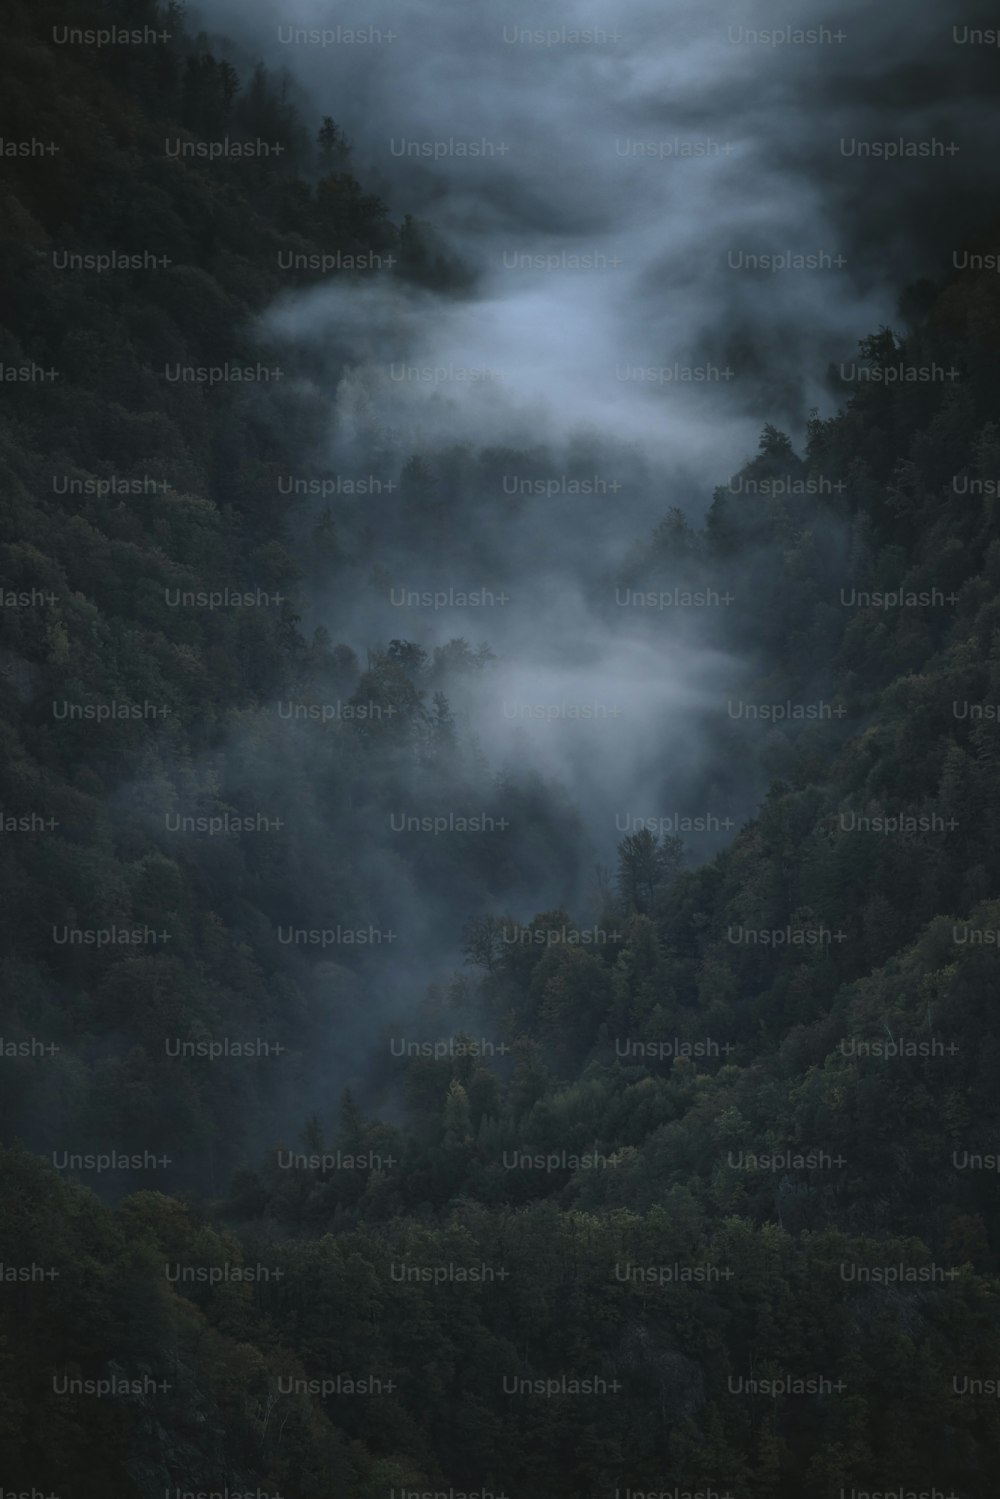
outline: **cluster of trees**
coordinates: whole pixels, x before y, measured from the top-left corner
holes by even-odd
[[[829,721],[717,725],[718,758],[754,756],[771,785],[759,811],[721,855],[693,869],[681,839],[640,831],[623,839],[592,927],[559,908],[519,921],[502,914],[524,886],[567,883],[585,842],[573,807],[533,778],[497,780],[455,723],[449,692],[492,667],[488,650],[391,640],[361,663],[350,648],[302,627],[302,571],[329,579],[367,559],[365,538],[275,499],[293,453],[312,450],[321,414],[273,389],[165,381],[165,365],[259,364],[257,315],[283,287],[279,251],[393,252],[401,274],[438,283],[451,274],[411,222],[398,227],[349,172],[349,148],[332,119],[306,131],[288,85],[258,69],[245,80],[169,7],[142,0],[102,7],[102,22],[170,31],[162,47],[54,47],[52,26],[95,24],[76,0],[13,0],[0,138],[54,142],[54,155],[0,160],[0,363],[57,374],[7,382],[0,426],[0,563],[6,606],[0,669],[4,889],[0,1428],[11,1486],[80,1495],[218,1489],[378,1499],[404,1488],[574,1497],[675,1487],[778,1499],[856,1488],[982,1492],[1000,1452],[996,1398],[998,1255],[995,986],[1000,978],[1000,685],[996,277],[970,271],[949,282],[905,341],[884,329],[861,345],[862,363],[958,370],[954,382],[862,381],[834,419],[810,421],[803,456],[773,427],[697,529],[675,510],[620,571],[622,587],[710,587],[735,597],[706,627],[751,663],[748,702],[831,702],[845,711]],[[386,1014],[363,1106],[319,1073],[344,1071],[329,1035],[364,1000],[363,969],[281,945],[278,927],[367,926],[405,884],[470,914],[464,973]],[[401,525],[444,527],[471,464],[495,479],[531,456],[453,452],[436,471],[416,454],[399,473]],[[503,843],[381,841],[378,831],[418,788],[422,815],[463,807],[510,821]],[[107,1202],[74,1180],[61,1155],[122,1148],[174,1160],[132,1171],[130,1196]],[[175,1065],[164,1038],[206,1043],[219,1036],[264,1037],[283,1057]],[[293,826],[289,837],[171,838],[170,818],[263,816]],[[253,161],[169,160],[163,138],[206,139],[275,140],[282,155]],[[170,265],[103,276],[59,269],[52,251],[165,255]],[[264,608],[174,608],[169,596],[229,589],[282,597]],[[54,942],[52,931],[153,930],[136,945]],[[279,702],[367,710],[283,723]],[[841,592],[918,595],[907,605],[843,604]],[[398,1057],[390,1042],[405,1033],[453,1043]],[[595,1380],[585,1393],[529,1382]]]
[[[892,1233],[850,1234],[833,1227],[808,1234],[706,1209],[682,1185],[663,1191],[645,1209],[589,1209],[538,1202],[514,1211],[463,1198],[446,1211],[337,1222],[325,1233],[314,1218],[322,1182],[276,1200],[267,1231],[235,1233],[185,1202],[148,1191],[129,1196],[114,1213],[22,1151],[4,1155],[5,1256],[30,1254],[58,1277],[44,1284],[4,1287],[15,1340],[6,1361],[13,1388],[0,1417],[11,1463],[90,1496],[113,1482],[121,1493],[199,1484],[305,1495],[333,1489],[368,1499],[405,1488],[597,1496],[623,1486],[648,1492],[664,1479],[754,1495],[793,1493],[797,1484],[831,1497],[882,1472],[904,1488],[977,1491],[999,1435],[994,1401],[957,1397],[969,1381],[993,1378],[995,1283],[969,1265],[944,1279],[920,1240]],[[114,1376],[147,1386],[111,1401],[53,1392],[55,1383]],[[879,1267],[909,1267],[917,1284],[885,1285]],[[591,1385],[580,1394],[558,1388],[575,1379]]]
[[[167,380],[167,368],[280,368],[284,357],[261,345],[258,316],[288,284],[282,252],[393,253],[399,263],[385,275],[422,275],[418,228],[391,224],[384,204],[359,188],[340,129],[326,119],[310,155],[286,83],[258,70],[246,81],[186,28],[179,7],[140,3],[107,7],[101,23],[170,34],[167,42],[99,47],[55,43],[54,33],[95,26],[84,4],[15,5],[10,20],[0,137],[53,143],[55,154],[0,162],[6,209],[0,240],[0,363],[43,376],[7,380],[0,429],[0,564],[6,599],[0,673],[4,746],[0,791],[8,829],[0,844],[10,915],[2,936],[7,1042],[58,1048],[11,1072],[0,1101],[3,1128],[42,1149],[101,1149],[118,1139],[173,1156],[173,1184],[216,1191],[281,1098],[296,1099],[321,1047],[330,1050],[330,1003],[347,1004],[355,961],[350,952],[332,975],[277,939],[279,927],[399,927],[389,894],[397,868],[490,903],[534,864],[540,877],[573,861],[571,818],[536,784],[499,788],[480,759],[457,745],[444,688],[457,675],[484,670],[489,656],[458,641],[426,657],[416,645],[392,641],[364,662],[320,628],[304,636],[300,584],[330,535],[316,506],[281,495],[278,481],[318,445],[321,415],[271,382]],[[365,843],[383,840],[390,812],[409,809],[416,776],[426,816],[456,804],[513,822],[503,857],[479,839],[431,872],[423,840],[399,837],[378,872],[363,866]],[[180,1069],[165,1053],[165,1036],[204,1042],[217,1035],[260,1037],[284,1050],[225,1073],[199,1057]],[[163,141],[215,137],[283,142],[283,155],[256,159],[169,159]],[[178,836],[181,819],[263,819],[262,832]],[[99,270],[64,263],[64,256],[155,255],[156,265]],[[141,932],[138,942],[81,936]],[[400,478],[409,502],[418,464]]]

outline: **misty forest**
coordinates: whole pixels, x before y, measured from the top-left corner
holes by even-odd
[[[1000,1458],[1000,258],[997,30],[978,2],[935,8],[713,0],[326,4],[316,0],[3,0],[0,123],[0,853],[4,882],[0,1054],[0,1499],[990,1499]]]

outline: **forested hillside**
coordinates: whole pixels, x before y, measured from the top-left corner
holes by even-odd
[[[281,269],[289,256],[340,257],[339,276],[377,255],[400,280],[461,297],[469,275],[356,180],[340,126],[297,105],[287,80],[237,68],[172,5],[132,0],[102,7],[100,22],[170,35],[145,47],[58,44],[58,28],[94,26],[94,9],[66,0],[11,0],[0,107],[0,367],[3,959],[0,1436],[7,1487],[80,1498],[198,1491],[388,1499],[409,1491],[579,1499],[655,1490],[781,1499],[886,1490],[986,1496],[1000,1455],[1000,1216],[995,987],[1000,981],[1000,362],[1000,288],[993,270],[965,271],[921,294],[921,317],[862,339],[853,386],[831,371],[840,413],[811,419],[801,456],[762,410],[759,454],[715,494],[703,525],[674,507],[607,582],[610,591],[714,590],[732,604],[704,614],[705,640],[749,666],[703,724],[718,806],[744,764],[770,784],[758,812],[711,858],[668,823],[627,832],[589,910],[511,914],[523,889],[576,888],[587,811],[535,774],[500,776],[456,722],[449,697],[492,671],[489,649],[397,639],[361,647],[302,623],[351,570],[378,567],[385,526],[401,547],[456,533],[467,454],[410,455],[377,522],[345,531],[322,498],[281,494],[324,420],[306,368],[284,365],[261,314],[304,276]],[[429,988],[403,954],[377,1014],[368,1001],[407,911],[400,884],[431,891],[463,966]],[[485,820],[496,836],[432,844],[408,833],[373,859],[365,837],[410,804],[431,815]],[[337,928],[335,953],[286,934]],[[226,139],[225,160],[193,148]],[[503,472],[509,453],[474,460]]]

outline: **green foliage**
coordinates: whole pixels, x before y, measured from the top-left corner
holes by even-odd
[[[751,760],[769,786],[756,815],[717,858],[693,869],[680,840],[640,830],[623,839],[598,941],[562,909],[499,917],[528,878],[547,889],[577,860],[579,820],[555,789],[530,776],[494,782],[464,735],[448,694],[492,671],[489,648],[393,639],[364,663],[321,628],[299,633],[302,582],[328,584],[365,555],[355,532],[321,509],[278,509],[277,478],[316,439],[321,421],[230,384],[209,391],[163,378],[166,366],[260,359],[256,318],[288,284],[283,256],[393,252],[407,277],[440,289],[469,283],[424,224],[396,225],[350,173],[350,145],[331,115],[306,129],[287,84],[258,67],[247,77],[185,29],[181,6],[122,0],[115,19],[172,31],[169,46],[88,51],[51,45],[53,24],[93,24],[76,0],[12,0],[0,136],[57,140],[51,161],[2,160],[0,359],[58,369],[58,382],[11,384],[0,423],[0,572],[5,590],[44,590],[45,606],[5,609],[1,686],[4,814],[52,819],[43,836],[5,836],[4,1043],[45,1052],[4,1058],[0,1252],[0,1441],[18,1486],[80,1496],[226,1488],[375,1499],[402,1487],[577,1496],[678,1486],[778,1499],[884,1487],[984,1493],[1000,1452],[997,1404],[954,1398],[953,1377],[996,1378],[1000,1222],[991,1173],[958,1164],[996,1151],[1000,902],[999,663],[995,277],[957,276],[906,340],[884,328],[860,345],[868,368],[931,361],[963,371],[955,385],[862,383],[831,420],[809,419],[804,456],[770,423],[745,468],[717,493],[701,531],[675,508],[621,570],[629,587],[708,587],[735,597],[706,624],[706,641],[758,663],[748,698],[829,697],[844,719],[718,732],[719,762]],[[314,966],[275,937],[291,911],[308,926],[355,923],[400,871],[449,906],[462,894],[468,973],[399,1006],[429,1049],[346,1088],[330,1011],[348,1036],[359,990],[350,960]],[[383,871],[354,852],[414,784],[425,802],[506,814],[516,829],[501,847],[428,856],[403,834]],[[506,470],[509,455],[454,449],[433,461],[414,453],[400,473],[399,545],[433,534],[458,555],[464,478]],[[104,1203],[58,1166],[63,1152],[107,1149],[121,1142],[175,1159],[168,1185],[152,1162]],[[170,842],[168,819],[266,808],[324,836]],[[284,1047],[282,1083],[268,1060],[222,1069],[198,1053],[181,1068],[163,1043],[256,1033]],[[156,276],[76,277],[55,269],[52,251],[141,251],[153,243],[172,263]],[[165,157],[163,137],[202,142],[221,135],[279,143],[281,156],[241,164]],[[174,607],[171,596],[223,588],[282,594],[274,607],[224,611]],[[613,1381],[608,1397],[525,1398],[515,1381],[569,1375]],[[53,942],[53,931],[115,926],[167,935],[110,951]],[[739,1381],[822,1376],[844,1387],[835,1394],[742,1395]],[[355,716],[287,728],[276,701],[349,704]],[[928,593],[926,606],[841,605],[842,591]],[[106,1399],[62,1380],[130,1380]],[[268,1147],[279,1112],[302,1148]],[[311,1382],[376,1380],[364,1397]],[[781,945],[733,940],[748,929],[784,932]],[[857,829],[858,818],[896,819],[894,836]],[[53,706],[125,708],[112,722]]]

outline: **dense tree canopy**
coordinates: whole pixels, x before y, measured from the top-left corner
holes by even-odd
[[[780,1499],[861,1489],[986,1493],[1000,1453],[996,1390],[1000,1280],[994,984],[1000,981],[1000,525],[996,275],[968,270],[937,289],[910,335],[881,329],[861,343],[862,362],[955,365],[954,384],[862,382],[832,419],[811,418],[803,454],[774,426],[698,528],[676,508],[620,568],[621,586],[732,591],[705,632],[753,661],[759,701],[830,703],[825,721],[724,722],[705,731],[718,761],[758,763],[770,789],[725,850],[698,865],[673,834],[629,832],[600,884],[599,941],[577,912],[508,915],[518,888],[555,883],[584,856],[579,815],[557,785],[495,775],[455,718],[454,691],[494,669],[489,648],[391,639],[367,655],[304,625],[311,588],[378,562],[378,537],[340,534],[322,499],[277,503],[278,480],[321,421],[310,405],[230,381],[211,388],[163,379],[165,367],[273,363],[256,318],[289,283],[280,255],[393,253],[396,276],[461,289],[464,276],[411,218],[398,226],[350,172],[350,144],[331,115],[309,124],[282,79],[237,69],[186,28],[181,7],[140,0],[103,7],[116,23],[170,31],[160,48],[53,48],[52,25],[94,23],[75,0],[12,0],[0,118],[2,140],[55,142],[52,156],[0,159],[0,365],[57,374],[5,380],[0,420],[2,635],[3,982],[0,1429],[10,1486],[80,1496],[222,1489],[380,1499],[402,1488],[571,1498],[676,1488]],[[469,913],[450,984],[405,996],[407,1051],[393,1047],[405,1005],[388,1001],[377,1049],[344,1066],[363,991],[364,955],[286,943],[287,929],[365,929],[405,879]],[[504,460],[461,450],[409,459],[383,514],[398,536],[449,532],[465,475]],[[378,862],[362,852],[416,784],[425,808],[510,819],[508,838],[433,850],[404,830]],[[280,157],[219,164],[164,156],[163,135],[196,144],[219,135],[280,143]],[[55,267],[53,251],[139,254],[154,245],[170,266],[78,279]],[[70,1161],[126,1142],[140,1165],[107,1177]],[[173,823],[248,818],[256,834],[177,839]],[[247,608],[176,608],[171,597],[231,590],[269,601]],[[269,1049],[221,1067],[207,1049],[218,1036],[263,1040]],[[140,932],[98,947],[54,933]],[[891,592],[926,596],[926,605],[886,607]]]

